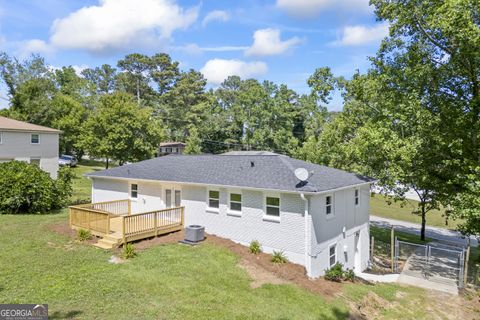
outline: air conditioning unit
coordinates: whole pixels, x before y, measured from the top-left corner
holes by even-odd
[[[205,230],[204,226],[196,225],[190,225],[185,228],[185,242],[195,243],[198,242],[203,241],[205,238]]]

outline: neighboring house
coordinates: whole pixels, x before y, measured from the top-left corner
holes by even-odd
[[[346,267],[361,271],[366,268],[369,260],[369,208],[371,179],[351,173],[290,158],[286,156],[265,152],[235,152],[231,154],[190,156],[170,155],[93,173],[86,175],[93,180],[92,199],[94,203],[125,199],[132,199],[132,213],[147,212],[164,208],[185,206],[185,225],[196,224],[205,226],[206,232],[246,245],[255,239],[260,242],[264,252],[283,251],[290,261],[304,265],[310,278],[323,275],[325,270],[339,261]],[[301,182],[294,172],[298,168],[305,168],[309,178]]]
[[[0,116],[0,162],[4,162],[13,160],[24,161],[30,163],[39,165],[45,171],[49,173],[52,178],[57,178],[59,163],[59,134],[62,132],[59,130],[32,124]]]
[[[159,148],[159,153],[158,151],[159,156],[171,154],[183,154],[184,149],[186,145],[185,143],[179,142],[167,142],[163,143],[160,143]]]

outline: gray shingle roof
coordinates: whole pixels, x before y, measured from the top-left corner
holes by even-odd
[[[276,154],[266,155],[232,155],[224,154],[222,155],[171,155],[143,161],[110,169],[87,174],[91,177],[106,177],[165,181],[226,186],[253,188],[299,192],[319,192],[371,182],[373,179],[333,168],[318,165]],[[312,173],[306,183],[299,182],[294,173],[295,168],[304,168]]]

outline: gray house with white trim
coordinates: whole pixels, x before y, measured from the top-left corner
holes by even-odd
[[[219,155],[171,155],[88,174],[93,181],[92,190],[92,202],[100,202],[125,199],[132,199],[132,212],[146,212],[180,205],[185,207],[185,224],[202,224],[207,232],[246,245],[257,239],[265,252],[283,251],[290,261],[305,266],[308,277],[317,277],[323,275],[325,270],[337,262],[358,272],[363,271],[367,266],[369,258],[369,208],[371,179],[341,170],[318,165],[268,152],[235,152]],[[309,173],[309,178],[301,182],[294,173],[297,168],[305,168]]]

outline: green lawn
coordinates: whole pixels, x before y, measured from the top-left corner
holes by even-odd
[[[227,249],[208,243],[193,247],[178,244],[160,245],[142,251],[133,259],[123,264],[115,265],[107,262],[112,253],[86,244],[81,244],[51,230],[51,225],[67,221],[66,211],[57,214],[45,215],[0,215],[0,242],[2,246],[0,253],[0,303],[48,303],[51,319],[71,318],[80,319],[229,319],[344,319],[348,318],[349,302],[360,301],[366,292],[373,291],[386,300],[394,303],[395,307],[379,311],[384,319],[395,319],[400,315],[413,317],[423,314],[421,310],[412,311],[409,305],[412,300],[418,302],[424,295],[421,289],[400,287],[393,285],[381,285],[347,284],[341,297],[328,299],[311,293],[295,285],[276,285],[268,284],[256,289],[251,289],[249,275],[237,265],[240,258]],[[394,295],[399,290],[403,291],[401,297]]]
[[[370,200],[370,214],[381,217],[416,223],[421,224],[421,216],[411,213],[416,210],[419,207],[417,206],[418,202],[414,200],[407,200],[404,204],[397,202],[388,203],[388,197],[378,194],[374,194]],[[431,226],[454,229],[458,223],[458,221],[450,219],[447,226],[445,221],[445,217],[442,216],[443,210],[433,210],[427,213],[427,225]]]
[[[87,173],[104,169],[104,164],[99,162],[91,161],[83,161],[72,169],[75,175],[72,183],[73,191],[72,198],[72,202],[85,201],[89,201],[91,197],[91,180],[82,176]]]

